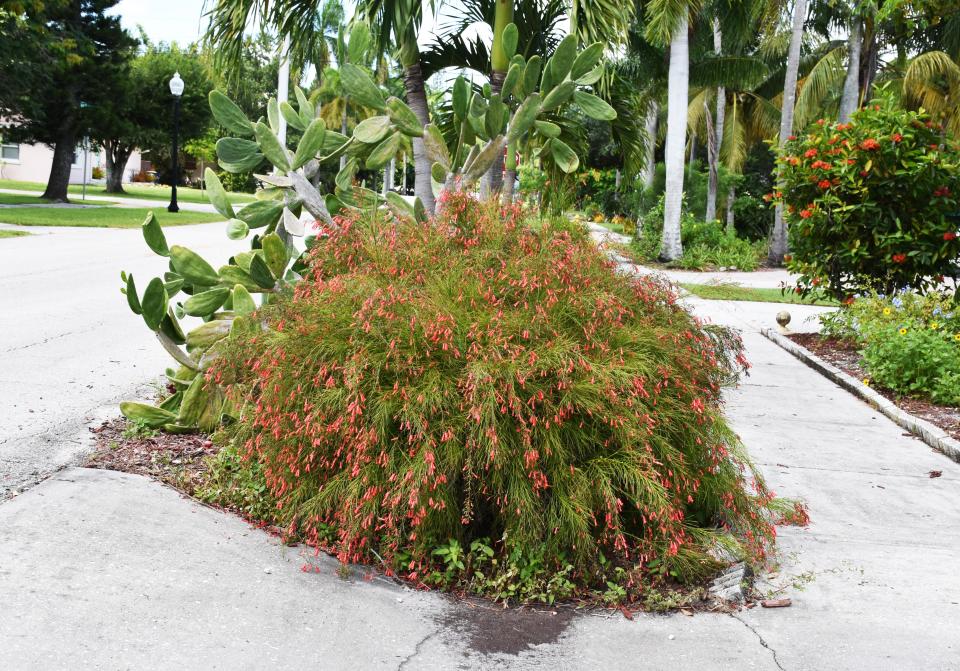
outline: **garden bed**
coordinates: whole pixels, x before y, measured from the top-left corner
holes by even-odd
[[[786,336],[792,341],[808,350],[824,361],[834,366],[857,380],[869,380],[857,347],[841,340],[824,337],[819,334],[799,333]],[[960,408],[938,405],[926,400],[901,396],[887,389],[873,386],[875,391],[893,403],[903,411],[928,422],[941,429],[955,440],[960,440]]]

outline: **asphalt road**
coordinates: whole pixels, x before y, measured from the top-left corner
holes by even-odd
[[[148,382],[157,380],[171,362],[140,318],[130,311],[120,290],[120,270],[132,271],[142,292],[150,278],[166,270],[165,260],[153,254],[146,246],[138,229],[114,229],[31,227],[27,237],[0,238],[0,409],[0,500],[32,484],[65,465],[75,463],[86,446],[86,426],[103,413],[116,413],[116,402],[149,393]],[[169,244],[185,244],[212,261],[223,262],[243,243],[227,240],[222,223],[167,228]]]

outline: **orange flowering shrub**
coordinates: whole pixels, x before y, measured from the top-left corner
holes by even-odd
[[[618,275],[593,245],[548,222],[527,222],[519,208],[480,203],[463,194],[447,194],[435,219],[428,225],[400,223],[380,215],[341,220],[310,250],[308,271],[293,296],[261,310],[269,330],[232,342],[214,372],[245,405],[234,436],[244,456],[262,468],[282,519],[309,541],[330,546],[344,561],[384,561],[402,575],[419,580],[436,567],[438,545],[444,556],[481,540],[503,556],[523,548],[539,551],[543,566],[568,571],[576,584],[589,585],[599,566],[617,562],[628,590],[640,590],[649,565],[668,566],[680,578],[699,576],[717,566],[714,552],[721,543],[753,558],[762,557],[774,534],[767,508],[772,498],[721,415],[721,390],[744,366],[738,337],[703,325],[677,304],[673,289],[648,278],[632,279]]]
[[[888,293],[907,286],[923,290],[939,282],[942,276],[956,277],[960,272],[956,262],[960,252],[957,231],[960,225],[960,148],[926,113],[902,110],[889,100],[859,110],[848,124],[816,122],[805,135],[786,142],[778,155],[782,178],[780,190],[770,196],[783,201],[790,232],[791,258],[787,268],[800,275],[799,292],[808,293],[818,286],[839,299],[870,290]]]

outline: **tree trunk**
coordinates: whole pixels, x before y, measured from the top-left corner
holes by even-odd
[[[68,202],[68,189],[72,163],[74,159],[77,142],[75,133],[72,128],[62,130],[54,148],[54,153],[47,185],[41,197],[56,202]]]
[[[859,107],[860,85],[859,77],[860,71],[860,57],[862,40],[861,33],[861,18],[855,15],[851,17],[848,41],[848,65],[840,102],[838,118],[840,123],[848,123],[854,111]]]
[[[866,56],[861,58],[861,63],[860,82],[861,86],[860,99],[866,104],[872,97],[872,87],[877,70],[878,52],[878,48],[876,28],[871,21],[867,21],[865,25],[865,39],[861,42],[866,45]]]
[[[106,179],[105,192],[110,193],[122,194],[125,193],[122,186],[124,173],[127,163],[132,152],[132,147],[125,145],[119,141],[111,140],[105,142],[104,146],[106,157]]]
[[[688,17],[684,11],[671,41],[668,81],[668,112],[665,157],[666,171],[666,182],[664,210],[664,221],[660,259],[667,261],[676,260],[683,254],[680,225],[684,183],[684,155],[687,120],[689,78]]]
[[[431,183],[431,165],[426,153],[422,138],[412,137],[412,144],[414,160],[415,178],[414,191],[416,196],[420,198],[428,214],[433,214],[435,207],[435,200]],[[408,105],[416,115],[421,124],[425,127],[429,122],[429,115],[428,106],[425,94],[424,81],[419,61],[418,60],[405,68],[404,81]]]
[[[495,160],[487,172],[487,182],[489,189],[489,195],[494,196],[502,190],[504,165],[503,154]],[[491,91],[493,95],[499,94],[502,90],[502,86],[506,73],[493,70],[490,76]],[[502,4],[503,0],[498,0],[498,5]]]
[[[348,102],[345,95],[343,105],[343,109],[341,117],[341,129],[340,131],[342,135],[347,136],[348,116],[348,108],[347,110]],[[342,154],[339,160],[339,169],[343,170],[346,164],[347,160],[346,154]]]
[[[725,87],[719,86],[716,91],[716,108],[715,123],[711,125],[710,120],[709,108],[707,108],[708,160],[708,167],[709,171],[705,219],[708,223],[716,219],[718,183],[718,169],[720,150],[723,138],[725,107]],[[713,23],[714,52],[719,56],[722,49],[722,36],[718,19],[714,18]]]
[[[788,54],[782,105],[779,144],[785,143],[792,132],[796,92],[796,86],[800,57],[803,28],[806,15],[807,0],[796,0],[792,25],[791,38]],[[782,265],[784,256],[787,251],[787,226],[784,220],[782,204],[777,204],[775,211],[774,225],[771,234],[768,262],[772,265]]]
[[[730,186],[728,191],[726,207],[726,229],[729,234],[735,235],[736,231],[735,226],[735,218],[733,206],[736,196],[735,186]]]
[[[395,158],[391,158],[388,164],[384,169],[383,189],[382,194],[386,198],[387,193],[393,189],[393,178],[395,170]]]
[[[644,188],[648,189],[652,188],[655,174],[655,155],[659,106],[657,102],[651,101],[647,109],[645,124],[646,143],[645,148],[645,156],[644,165],[642,171],[642,181]]]

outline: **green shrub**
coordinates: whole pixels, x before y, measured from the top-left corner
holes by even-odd
[[[604,577],[634,594],[648,583],[649,562],[658,561],[678,580],[699,578],[718,567],[718,546],[756,560],[774,536],[765,511],[771,498],[721,414],[721,387],[735,378],[741,361],[739,339],[722,329],[703,327],[677,303],[672,289],[653,280],[620,277],[589,240],[577,239],[545,220],[529,227],[520,208],[482,205],[462,194],[447,194],[430,225],[387,221],[375,214],[338,221],[339,227],[311,249],[308,272],[293,297],[267,305],[259,315],[271,328],[257,336],[232,338],[211,374],[228,384],[244,410],[233,435],[245,460],[261,467],[280,519],[312,543],[334,529],[333,548],[343,561],[383,561],[415,579],[451,580],[474,542],[489,545],[501,567],[525,568],[527,578],[505,579],[505,569],[483,575],[511,594],[541,594],[555,574],[585,590]],[[602,567],[601,555],[624,572]]]
[[[733,233],[727,231],[719,221],[705,222],[684,209],[681,221],[681,236],[684,251],[682,257],[670,265],[674,267],[693,270],[704,270],[720,267],[733,267],[745,271],[752,271],[758,268],[766,252],[766,241],[753,242],[738,237]],[[642,220],[640,234],[632,243],[633,251],[640,260],[650,262],[656,261],[660,251],[663,222],[663,196],[657,205],[647,211]]]
[[[932,322],[928,325],[913,325],[907,326],[891,325],[878,328],[870,332],[862,353],[866,369],[874,382],[903,395],[926,397],[936,403],[946,405],[960,405],[960,336],[949,333]]]
[[[787,268],[800,275],[799,286],[803,292],[823,287],[840,300],[867,289],[888,293],[909,286],[922,291],[960,273],[956,261],[960,253],[957,216],[960,209],[960,149],[926,113],[903,110],[889,99],[859,110],[848,125],[817,121],[806,134],[785,143],[778,158],[782,171],[782,196],[790,229],[791,256]]]
[[[949,405],[960,405],[960,312],[952,295],[937,293],[922,295],[905,291],[899,291],[892,296],[874,293],[859,297],[839,311],[821,317],[823,335],[851,342],[861,347],[865,369],[874,383],[901,394],[928,398],[937,403]]]
[[[229,508],[248,518],[269,523],[276,522],[276,504],[269,490],[261,467],[256,462],[245,462],[235,445],[227,445],[214,456],[207,458],[207,469],[202,478],[202,483],[196,488],[194,495],[200,500]]]

